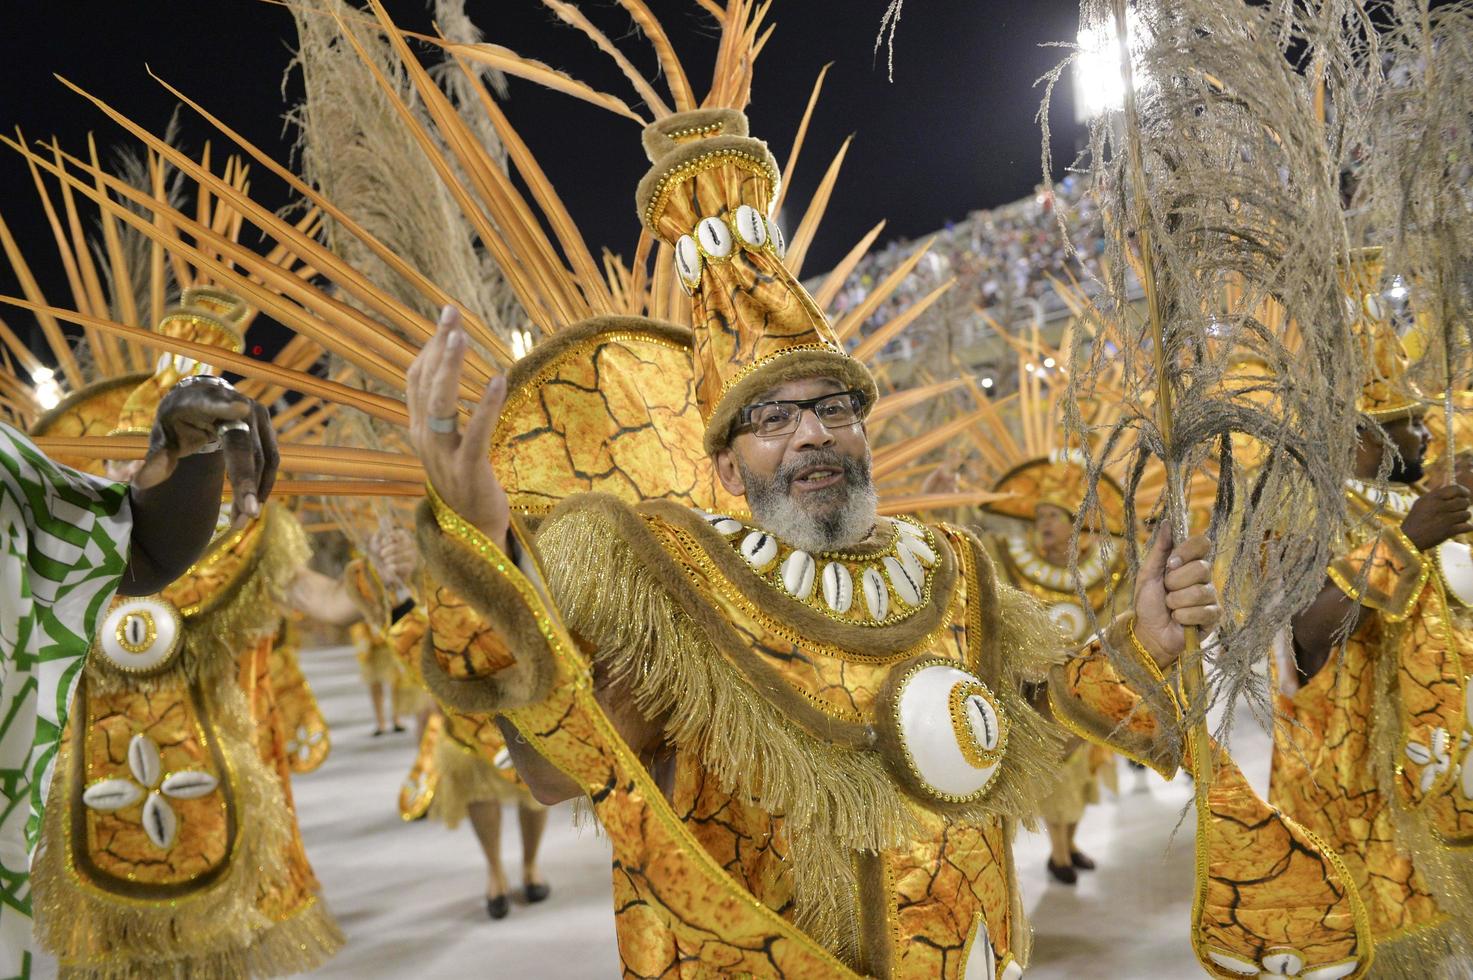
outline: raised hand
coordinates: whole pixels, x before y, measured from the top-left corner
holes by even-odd
[[[1419,550],[1427,551],[1458,535],[1473,531],[1473,519],[1470,515],[1470,509],[1473,505],[1473,491],[1456,482],[1429,491],[1418,498],[1401,524],[1402,532]]]
[[[1135,629],[1137,638],[1161,667],[1168,666],[1179,658],[1185,647],[1185,627],[1209,630],[1215,627],[1221,615],[1217,594],[1211,578],[1211,541],[1204,535],[1194,536],[1175,548],[1170,527],[1163,524],[1139,570],[1134,595]]]
[[[390,526],[382,529],[374,534],[369,542],[371,557],[382,578],[387,582],[397,585],[405,585],[411,581],[418,559],[418,554],[413,536],[402,527]]]
[[[416,357],[408,373],[406,394],[410,418],[410,439],[436,492],[447,505],[504,549],[509,525],[509,501],[488,460],[489,442],[506,396],[506,378],[498,376],[489,381],[462,432],[458,420],[458,392],[468,340],[455,307],[447,306],[442,310],[437,331]]]
[[[144,492],[170,479],[182,458],[223,449],[226,474],[231,484],[233,497],[232,516],[237,527],[258,514],[274,483],[280,458],[269,414],[264,407],[237,391],[222,379],[210,376],[196,376],[182,380],[162,398],[150,435],[148,455],[133,481],[133,487]],[[213,510],[219,498],[208,503]]]

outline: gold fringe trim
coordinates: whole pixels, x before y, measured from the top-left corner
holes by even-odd
[[[520,805],[536,805],[528,792],[497,773],[496,769],[476,752],[463,746],[447,734],[438,741],[434,751],[433,764],[438,771],[439,778],[428,815],[452,830],[469,817],[469,808],[472,804],[485,801],[514,802]]]
[[[1463,964],[1473,964],[1473,847],[1454,848],[1447,845],[1432,827],[1425,812],[1405,808],[1396,786],[1396,769],[1403,752],[1397,693],[1399,658],[1392,654],[1375,657],[1375,703],[1380,707],[1374,714],[1369,755],[1379,790],[1390,812],[1398,845],[1412,857],[1414,867],[1427,884],[1440,910],[1449,919],[1434,930],[1422,930],[1377,946],[1375,976],[1382,977],[1384,950],[1400,949],[1403,944],[1424,945],[1433,953],[1443,951],[1461,958]],[[1390,625],[1383,641],[1383,652],[1398,650],[1408,640],[1405,627]],[[1403,974],[1388,972],[1387,976],[1429,977],[1426,959],[1408,954],[1408,964],[1417,958],[1423,971]],[[1463,976],[1473,978],[1473,965]]]
[[[1463,915],[1429,928],[1402,935],[1394,939],[1378,941],[1375,946],[1374,960],[1370,973],[1373,980],[1469,980],[1473,975],[1473,953],[1470,948],[1467,916]]]
[[[226,595],[218,597],[209,610],[183,620],[183,640],[175,669],[182,669],[189,680],[202,682],[208,689],[226,681],[234,686],[238,652],[254,643],[264,634],[274,632],[279,624],[287,587],[312,554],[310,544],[298,521],[286,508],[274,504],[267,507],[265,522],[251,559],[255,566],[229,586]],[[173,670],[153,678],[137,676],[101,667],[90,669],[104,658],[88,657],[89,681],[95,681],[98,694],[129,690],[151,692],[168,682]]]
[[[259,934],[247,953],[247,969],[252,977],[274,977],[306,972],[317,968],[335,955],[346,942],[343,934],[323,902],[318,898],[308,903],[287,919],[271,925]]]
[[[678,606],[666,588],[602,514],[575,508],[549,519],[538,538],[551,588],[571,630],[595,644],[597,658],[613,678],[627,681],[641,711],[651,718],[667,718],[666,734],[676,745],[693,750],[728,794],[784,818],[796,906],[795,923],[823,945],[850,961],[859,950],[854,851],[876,852],[898,845],[916,832],[917,826],[880,755],[837,747],[802,730],[766,699],[754,696],[753,685],[716,650],[710,639]]]
[[[591,641],[611,679],[628,683],[640,710],[652,718],[666,718],[666,737],[696,754],[729,794],[784,818],[798,926],[836,954],[853,962],[860,945],[856,856],[902,845],[919,831],[909,801],[879,752],[837,745],[802,728],[770,699],[784,682],[775,677],[771,686],[755,682],[720,652],[713,637],[695,623],[673,594],[685,589],[684,602],[705,602],[676,577],[657,578],[656,570],[670,561],[632,510],[627,521],[606,508],[571,507],[551,517],[537,539],[551,588],[571,630]],[[1061,741],[1052,725],[1031,709],[1018,691],[1023,679],[1040,676],[1062,655],[1057,632],[1040,606],[1014,590],[997,589],[1003,601],[996,605],[983,602],[992,583],[990,562],[968,581],[984,594],[968,598],[984,621],[973,623],[983,676],[993,683],[1013,726],[1007,760],[993,791],[978,805],[943,810],[962,820],[994,815],[1030,819],[1054,782]]]
[[[209,887],[189,896],[164,900],[141,900],[108,893],[86,883],[69,862],[69,846],[88,843],[68,841],[71,807],[81,803],[69,797],[71,756],[78,743],[74,726],[57,757],[55,804],[47,809],[41,844],[32,874],[36,937],[41,946],[60,960],[62,977],[90,980],[146,980],[162,976],[231,980],[246,976],[246,958],[257,931],[269,924],[255,906],[264,875],[273,874],[291,837],[291,816],[275,774],[260,760],[245,699],[232,675],[206,692],[214,730],[229,769],[236,797],[238,833],[226,873]]]

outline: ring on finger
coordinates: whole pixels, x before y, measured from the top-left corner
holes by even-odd
[[[222,436],[227,432],[240,431],[249,431],[250,427],[248,423],[242,420],[231,420],[216,424],[216,433]]]
[[[458,423],[458,418],[454,415],[449,416],[430,417],[427,423],[429,430],[438,434],[451,434],[456,431]]]

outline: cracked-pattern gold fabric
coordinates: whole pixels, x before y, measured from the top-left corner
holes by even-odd
[[[525,513],[542,514],[572,494],[591,491],[613,494],[631,502],[662,496],[705,508],[729,509],[739,503],[718,482],[711,460],[700,450],[704,423],[697,400],[688,333],[654,329],[636,318],[604,318],[598,330],[570,330],[569,340],[508,394],[491,442],[490,461],[507,489],[511,507]]]
[[[558,675],[542,702],[504,712],[532,746],[585,789],[614,846],[614,900],[621,958],[626,976],[695,976],[746,971],[765,976],[838,976],[857,969],[897,977],[959,977],[978,921],[985,921],[999,962],[1026,961],[1029,941],[1008,851],[1014,817],[1035,810],[1057,749],[1029,726],[1047,728],[1017,693],[1023,678],[1040,679],[1058,656],[1058,637],[1036,605],[994,581],[980,545],[960,530],[935,529],[940,546],[959,554],[955,588],[933,600],[947,607],[938,627],[890,655],[852,654],[794,632],[765,595],[741,593],[706,557],[730,547],[724,540],[702,541],[688,525],[667,523],[656,509],[626,516],[680,572],[657,589],[632,550],[597,546],[629,528],[565,506],[544,524],[536,543],[517,537],[525,553],[545,559],[549,570],[526,578],[506,556],[483,550],[488,597],[519,595],[546,638],[541,647],[515,650],[490,640],[505,609],[470,592],[428,612],[436,660],[463,663],[467,679],[495,673],[511,661],[540,656],[555,659]],[[988,799],[962,814],[908,796],[872,747],[826,742],[824,730],[862,732],[879,718],[889,676],[924,653],[975,670],[1004,693],[1002,704],[1019,733],[1011,737],[1004,765],[1018,770],[1000,784],[1001,805],[1021,812],[988,813]],[[644,711],[668,700],[669,757],[640,759],[621,741],[595,695],[615,676]],[[740,665],[720,653],[674,602],[677,591],[727,628],[745,657]],[[858,840],[877,840],[879,886],[864,878]],[[837,805],[846,793],[857,804],[848,816],[810,812]],[[806,704],[808,731],[783,710]],[[577,638],[558,630],[559,610],[569,615]],[[860,910],[857,895],[874,887],[880,897]],[[481,648],[469,661],[459,643]],[[844,759],[873,759],[870,769]],[[834,895],[820,896],[815,878]]]
[[[287,743],[287,750],[292,772],[300,774],[315,771],[325,761],[331,750],[330,735],[327,724],[310,685],[300,668],[298,657],[299,645],[295,620],[289,616],[283,619],[270,655],[270,678]]]
[[[1276,728],[1271,797],[1279,807],[1329,842],[1348,866],[1363,900],[1378,944],[1407,969],[1430,969],[1427,959],[1400,954],[1399,946],[1415,951],[1447,948],[1470,957],[1469,901],[1473,893],[1473,870],[1468,845],[1473,842],[1473,812],[1456,779],[1459,759],[1468,764],[1454,733],[1449,741],[1449,769],[1423,791],[1424,768],[1407,753],[1408,745],[1429,746],[1437,728],[1453,733],[1466,726],[1464,685],[1473,668],[1473,632],[1462,611],[1451,608],[1440,571],[1399,532],[1399,514],[1371,514],[1368,502],[1353,494],[1353,512],[1360,521],[1344,555],[1333,563],[1330,578],[1368,611],[1360,625],[1323,668],[1299,688],[1278,698],[1286,721]]]
[[[1313,968],[1357,960],[1354,976],[1362,976],[1373,954],[1369,924],[1351,875],[1329,845],[1257,797],[1225,751],[1217,748],[1212,772],[1197,771],[1188,757],[1188,768],[1206,789],[1196,795],[1197,817],[1193,945],[1202,966],[1212,977],[1229,978],[1260,970],[1266,955],[1292,948]],[[1138,694],[1127,687],[1108,656],[1097,647],[1057,669],[1050,685],[1050,701],[1057,716],[1081,736],[1151,765],[1166,778],[1173,777],[1179,760],[1166,749],[1160,722],[1144,709]],[[1166,686],[1170,704],[1180,705],[1180,695],[1138,648],[1136,658]],[[1237,969],[1226,967],[1215,956],[1238,964]]]
[[[1194,766],[1195,779],[1208,781],[1207,792],[1197,794],[1197,879],[1193,943],[1200,961],[1210,975],[1229,980],[1242,974],[1213,960],[1213,952],[1253,964],[1263,964],[1274,951],[1293,950],[1301,956],[1305,972],[1331,966],[1356,964],[1346,978],[1363,977],[1373,961],[1373,941],[1364,906],[1349,871],[1328,843],[1260,799],[1225,751],[1218,749],[1211,775]]]
[[[151,977],[174,971],[192,977],[232,977],[309,970],[335,951],[343,939],[316,897],[316,882],[305,857],[291,804],[288,746],[270,670],[273,634],[279,623],[282,590],[308,555],[305,536],[288,511],[270,504],[259,519],[215,542],[199,562],[158,596],[178,609],[183,625],[179,655],[165,672],[144,678],[112,668],[104,656],[90,656],[78,712],[71,719],[57,777],[68,781],[63,805],[45,830],[46,858],[37,865],[38,935],[62,963],[63,976],[98,978]],[[108,812],[86,806],[82,790],[99,779],[137,779],[128,759],[128,743],[141,732],[160,748],[162,774],[189,769],[216,777],[217,788],[194,799],[163,796],[179,826],[171,847],[159,848],[143,831],[139,804]]]

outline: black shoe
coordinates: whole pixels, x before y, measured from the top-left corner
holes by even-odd
[[[386,730],[382,728],[376,728],[372,733],[372,737],[376,738],[381,736],[385,734]]]
[[[1077,873],[1071,865],[1057,866],[1049,859],[1047,865],[1050,875],[1061,884],[1072,886],[1076,884],[1078,879]]]
[[[407,730],[402,724],[395,723],[392,728],[394,733],[403,733]]]
[[[533,904],[544,901],[550,896],[551,889],[549,884],[537,882],[524,884],[524,898],[529,904]]]
[[[494,920],[504,919],[508,916],[510,909],[510,904],[507,896],[504,894],[496,897],[486,899],[486,907],[489,917]]]
[[[1074,869],[1086,871],[1091,871],[1096,869],[1096,863],[1086,855],[1076,850],[1071,852],[1071,864]]]

